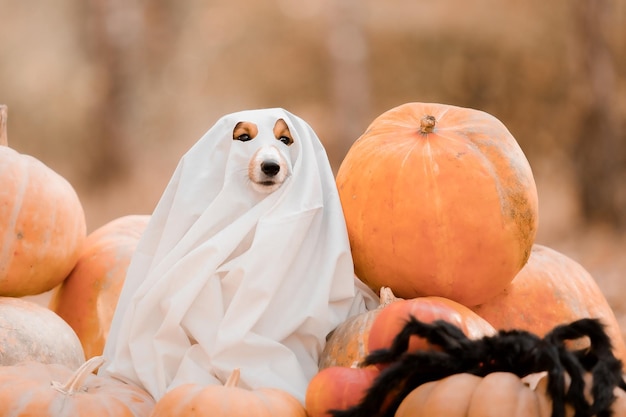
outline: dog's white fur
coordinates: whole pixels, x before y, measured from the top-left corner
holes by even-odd
[[[285,149],[293,143],[293,138],[286,123],[283,119],[278,119],[271,133],[267,132],[260,132],[258,126],[251,122],[239,122],[235,127],[233,131],[233,140],[258,142],[258,147],[249,160],[248,169],[248,176],[250,183],[254,190],[261,193],[270,193],[278,189],[285,181],[291,173],[291,165],[288,161],[288,154]],[[273,138],[269,142],[267,138]]]

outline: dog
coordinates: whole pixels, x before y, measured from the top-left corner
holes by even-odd
[[[258,148],[253,154],[248,164],[248,176],[251,186],[257,191],[261,193],[268,194],[278,189],[291,174],[291,166],[285,153],[285,149],[295,142],[286,122],[282,119],[278,119],[275,124],[273,130],[272,135],[275,140],[270,142],[265,139],[267,135],[259,135],[259,128],[255,123],[251,122],[243,121],[236,124],[233,130],[233,140],[245,142],[251,141],[256,139],[259,141]]]

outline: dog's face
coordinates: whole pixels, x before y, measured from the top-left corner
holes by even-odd
[[[233,140],[245,142],[252,141],[252,143],[258,142],[248,164],[248,176],[254,189],[262,193],[271,193],[281,186],[291,173],[286,148],[292,145],[294,140],[287,124],[283,119],[278,119],[271,132],[260,132],[256,123],[245,121],[237,123],[233,131]]]

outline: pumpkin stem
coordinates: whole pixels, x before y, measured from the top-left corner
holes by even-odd
[[[239,368],[235,368],[230,375],[224,385],[226,387],[235,387],[237,386],[240,379],[240,370]]]
[[[0,104],[0,146],[8,146],[7,124],[8,112],[8,108],[6,105]]]
[[[436,120],[434,116],[430,115],[426,115],[424,116],[423,116],[420,122],[420,132],[424,134],[432,133],[434,130],[436,124]]]
[[[52,387],[64,394],[71,395],[82,390],[82,385],[85,379],[104,363],[104,356],[96,356],[91,358],[80,366],[64,384],[56,381],[51,382]]]
[[[380,303],[379,308],[383,308],[392,303],[398,300],[399,300],[399,298],[395,296],[395,295],[390,287],[381,287],[380,292]]]

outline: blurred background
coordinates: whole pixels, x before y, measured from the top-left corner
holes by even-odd
[[[270,0],[150,1],[128,0],[0,0],[0,102],[9,106],[9,146],[35,156],[72,182],[84,205],[90,231],[121,215],[151,213],[182,154],[223,114],[253,108],[282,106],[308,121],[320,136],[335,171],[353,142],[376,116],[394,106],[413,101],[445,103],[485,110],[500,119],[515,136],[531,163],[539,191],[540,223],[537,241],[569,255],[590,271],[605,292],[621,322],[626,325],[626,31],[626,0],[512,1],[468,0]]]

